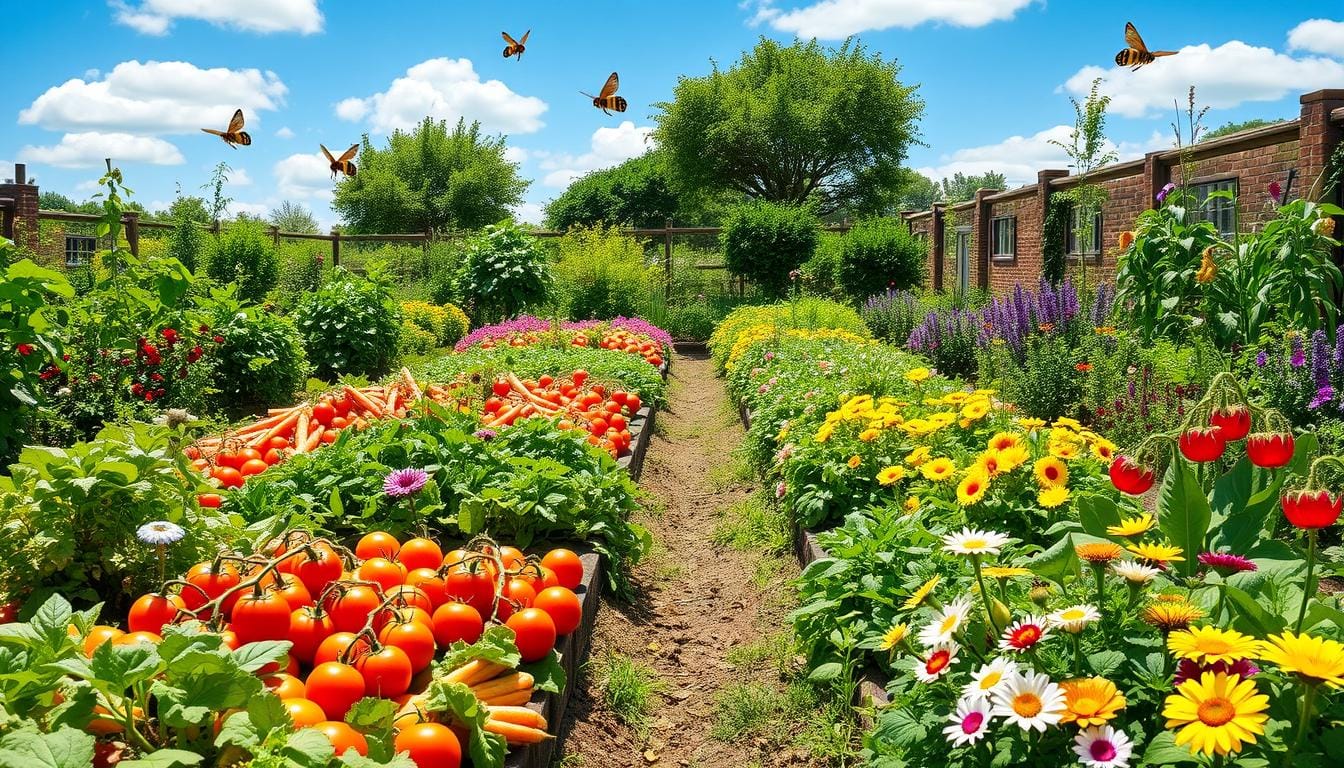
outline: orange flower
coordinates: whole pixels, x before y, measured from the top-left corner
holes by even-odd
[[[1080,362],[1074,367],[1080,372],[1087,372],[1091,370],[1093,366],[1089,363],[1085,362]]]
[[[1133,231],[1122,231],[1119,236],[1118,245],[1119,250],[1124,251],[1128,250],[1135,240],[1135,236]]]

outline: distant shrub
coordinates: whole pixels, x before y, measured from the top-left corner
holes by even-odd
[[[278,281],[279,271],[278,259],[271,239],[260,224],[248,221],[239,221],[230,225],[225,231],[207,266],[207,275],[218,283],[237,283],[239,297],[253,303],[260,303]]]
[[[401,320],[399,310],[388,298],[385,289],[373,282],[339,269],[319,290],[305,297],[300,303],[296,313],[297,324],[308,356],[321,376],[331,380],[343,374],[369,376],[387,372],[395,356],[401,331]]]
[[[819,221],[809,209],[759,201],[734,208],[726,216],[720,238],[726,266],[732,274],[746,277],[767,296],[782,297],[786,293],[791,282],[790,272],[797,269],[811,257],[817,245]]]
[[[839,286],[838,277],[843,246],[843,236],[832,232],[822,232],[813,255],[799,269],[804,290],[810,295],[828,298],[842,298],[842,293]]]
[[[311,371],[301,337],[292,319],[254,307],[243,310],[235,307],[217,309],[212,330],[225,340],[218,348],[213,383],[225,405],[284,404],[292,401],[295,393],[301,390]]]
[[[439,306],[421,301],[405,301],[400,304],[404,323],[430,334],[431,348],[452,346],[466,334],[470,324],[464,313],[454,305],[450,304]]]
[[[642,244],[633,238],[623,235],[615,228],[572,228],[558,243],[559,257],[555,265],[555,293],[565,315],[572,319],[607,318],[637,314],[646,307],[651,291],[659,286],[660,270],[646,263]]]
[[[707,301],[694,301],[687,304],[667,308],[663,324],[673,338],[692,341],[707,341],[721,317]]]
[[[550,266],[535,239],[516,224],[506,221],[487,227],[464,244],[465,260],[456,282],[457,294],[468,304],[471,316],[479,323],[515,316],[528,307],[542,305],[550,294],[552,279]]]
[[[176,259],[194,273],[204,264],[205,246],[206,238],[204,233],[194,221],[185,216],[179,216],[174,222],[176,226],[167,239],[169,255]]]
[[[438,347],[435,335],[407,318],[403,317],[398,345],[398,351],[400,355],[424,355]]]
[[[841,288],[851,300],[859,301],[883,289],[907,289],[920,285],[924,279],[926,248],[924,240],[911,234],[903,221],[891,218],[873,218],[858,223],[843,237],[837,277]]]

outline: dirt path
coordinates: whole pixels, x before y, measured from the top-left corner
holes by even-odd
[[[733,475],[731,453],[742,439],[742,429],[730,409],[722,381],[714,376],[711,362],[704,356],[677,355],[673,364],[669,407],[657,415],[658,428],[648,451],[641,485],[651,496],[643,523],[650,528],[655,544],[653,556],[635,570],[639,596],[628,606],[604,598],[586,669],[571,705],[563,758],[557,764],[566,768],[604,768],[618,766],[682,766],[700,768],[778,764],[788,756],[762,757],[762,744],[740,739],[713,739],[717,703],[725,689],[753,682],[753,667],[768,668],[770,664],[743,664],[743,649],[760,643],[764,633],[779,631],[785,607],[773,595],[787,578],[776,561],[761,590],[762,558],[713,544],[711,537],[724,520],[724,512],[742,504],[754,490],[751,479]],[[619,703],[612,707],[608,681],[614,657],[653,673],[652,707],[643,722],[634,724]],[[779,679],[768,669],[759,669],[760,677]],[[736,666],[728,660],[737,647]]]

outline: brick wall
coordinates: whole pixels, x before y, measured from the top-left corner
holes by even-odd
[[[0,199],[8,198],[15,202],[15,208],[13,226],[15,244],[34,252],[38,251],[39,245],[38,206],[39,191],[36,185],[26,183],[26,167],[22,164],[15,164],[14,183],[0,184]]]

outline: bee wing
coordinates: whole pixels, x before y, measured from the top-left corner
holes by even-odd
[[[520,41],[520,45],[525,45],[530,35],[530,29],[525,32]]]
[[[1140,51],[1147,51],[1146,46],[1135,26],[1130,22],[1126,22],[1125,37],[1129,46]]]
[[[618,74],[614,71],[607,80],[600,92],[599,98],[605,98],[615,94],[619,86]]]
[[[511,46],[517,47],[518,43],[506,32],[501,32],[503,39]]]
[[[356,143],[349,148],[339,159],[338,162],[345,162],[351,160],[356,155],[360,145]]]
[[[327,159],[329,163],[335,164],[336,160],[330,152],[323,144],[319,144],[321,150]]]
[[[240,131],[244,126],[244,115],[242,109],[237,109],[232,118],[226,132],[233,133]]]
[[[212,129],[206,128],[202,128],[201,131],[217,136],[225,136],[224,132]]]

